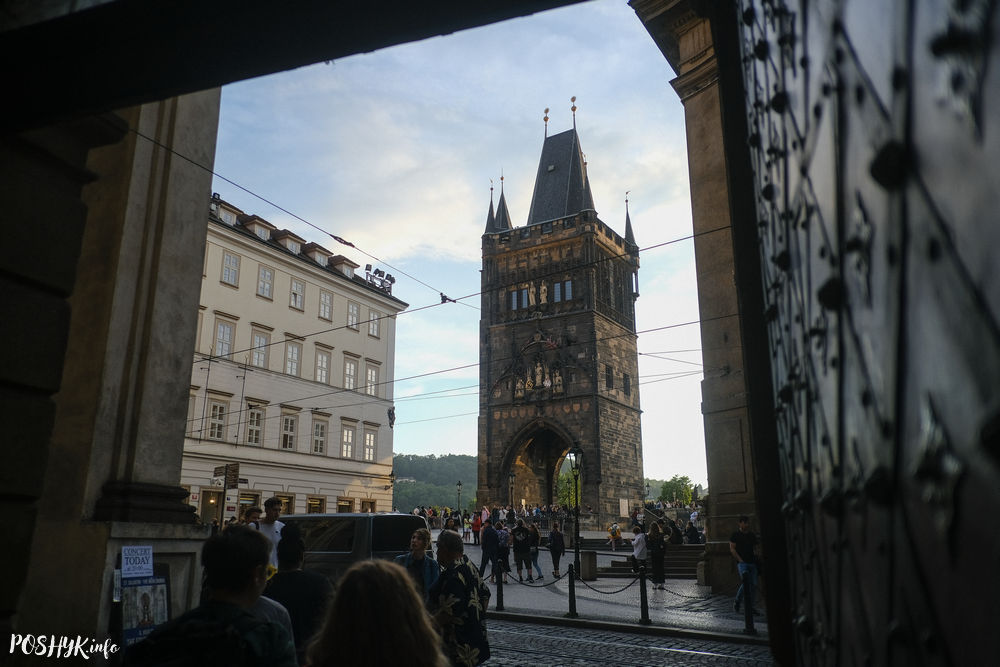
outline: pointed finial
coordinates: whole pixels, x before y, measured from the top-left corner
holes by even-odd
[[[500,179],[501,183],[501,191],[503,194],[503,183],[504,181],[503,170],[501,170],[501,175]]]
[[[491,187],[490,185],[491,197],[491,203],[492,205],[493,198],[494,186],[494,182],[492,178],[488,180],[490,180]]]
[[[543,118],[545,126],[545,137],[547,137],[547,125],[549,118],[548,114],[549,112],[549,108],[544,109],[544,118]]]
[[[631,191],[626,191],[625,195],[625,199],[626,209],[628,209],[628,205],[629,201],[628,196],[630,192]]]
[[[573,116],[573,124],[575,130],[576,128],[576,119],[575,115],[577,110],[577,108],[575,104],[576,100],[576,96],[572,96],[571,99],[572,106],[571,109]]]

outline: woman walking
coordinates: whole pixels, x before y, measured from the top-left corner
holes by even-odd
[[[663,533],[658,523],[652,522],[646,541],[652,569],[651,580],[653,585],[653,589],[665,590],[664,585],[665,581],[664,570],[665,543]]]
[[[553,522],[552,529],[548,537],[550,554],[552,559],[553,567],[553,576],[557,578],[561,576],[559,571],[560,559],[565,553],[565,543],[563,534],[560,531],[560,527],[558,522]]]

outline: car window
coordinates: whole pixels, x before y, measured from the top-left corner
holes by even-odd
[[[401,553],[409,550],[410,537],[416,529],[426,527],[421,517],[408,517],[390,516],[380,517],[376,516],[373,521],[372,552],[382,552],[393,551]]]
[[[322,519],[310,519],[293,522],[301,529],[306,552],[351,552],[353,548],[357,521],[333,517]]]

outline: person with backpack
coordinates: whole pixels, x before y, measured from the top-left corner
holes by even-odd
[[[533,582],[532,572],[530,558],[530,532],[524,523],[523,519],[518,519],[515,528],[512,529],[511,534],[515,564],[518,574],[519,582],[523,582],[522,570],[526,567],[528,575],[528,581]]]

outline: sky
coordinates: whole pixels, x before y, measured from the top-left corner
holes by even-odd
[[[636,308],[645,477],[661,479],[684,475],[707,486],[700,387],[702,376],[698,316],[683,109],[669,82],[675,75],[625,0],[600,0],[224,86],[213,190],[230,203],[358,262],[382,268],[398,278],[392,294],[411,305],[397,318],[394,452],[410,454],[477,454],[478,343],[481,240],[492,194],[498,200],[501,181],[515,228],[526,222],[545,130],[544,109],[549,108],[548,132],[554,134],[573,128],[572,97],[576,96],[576,122],[599,218],[623,236],[626,192],[641,264]],[[296,218],[353,243],[356,249],[341,245]],[[440,291],[458,302],[415,311],[440,302]]]

